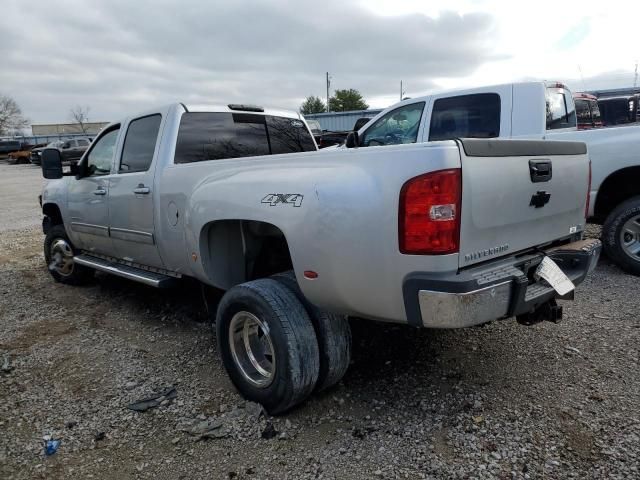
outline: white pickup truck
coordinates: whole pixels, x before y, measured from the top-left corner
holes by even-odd
[[[219,352],[233,382],[246,398],[262,403],[271,413],[282,412],[305,399],[315,389],[324,389],[340,381],[350,362],[350,330],[345,315],[432,328],[458,328],[514,316],[524,324],[561,318],[556,298],[572,298],[573,290],[595,266],[601,247],[599,240],[582,241],[588,193],[589,164],[584,143],[475,139],[317,152],[310,131],[298,114],[244,106],[202,107],[177,104],[127,118],[104,129],[76,167],[64,176],[59,150],[45,149],[41,163],[46,182],[42,194],[45,257],[54,280],[71,285],[88,281],[95,269],[161,288],[187,276],[226,292],[217,307],[216,324]]]
[[[591,221],[603,224],[602,238],[608,256],[627,271],[640,276],[640,125],[583,130],[577,130],[574,102],[571,92],[562,83],[548,82],[523,82],[441,93],[405,100],[386,109],[370,121],[348,140],[348,147],[364,147],[433,141],[458,138],[537,138],[586,142],[592,165],[591,194],[588,214]]]

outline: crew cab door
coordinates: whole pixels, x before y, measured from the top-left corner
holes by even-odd
[[[94,142],[81,167],[83,174],[80,178],[70,180],[68,190],[68,208],[70,216],[69,235],[76,246],[84,250],[113,256],[113,248],[109,234],[109,209],[108,204],[111,173],[115,155],[120,126],[116,125],[105,132]]]
[[[154,223],[154,177],[156,152],[159,141],[162,122],[162,114],[153,114],[133,119],[125,126],[126,130],[123,146],[116,165],[116,173],[112,176],[109,200],[109,215],[110,233],[117,257],[129,261],[155,267],[161,267],[163,263],[159,254],[156,242]]]

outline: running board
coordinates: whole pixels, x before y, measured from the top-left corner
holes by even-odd
[[[109,261],[89,255],[82,254],[74,257],[74,263],[97,270],[119,276],[124,278],[142,283],[157,288],[166,288],[174,285],[176,279],[172,277],[163,274],[152,272],[129,266]]]

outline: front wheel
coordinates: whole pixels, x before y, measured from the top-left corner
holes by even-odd
[[[75,285],[79,285],[87,283],[91,280],[94,272],[92,269],[75,264],[74,259],[76,252],[66,232],[63,224],[51,226],[46,236],[44,243],[44,256],[50,272],[53,278],[60,283]]]
[[[607,218],[603,226],[603,242],[605,251],[611,260],[630,273],[640,276],[640,196],[636,196],[622,203],[611,212]]]
[[[305,400],[314,389],[319,373],[319,353],[318,344],[312,323],[303,305],[287,287],[272,279],[260,279],[233,287],[223,297],[218,308],[216,322],[217,340],[223,363],[233,383],[245,398],[262,404],[270,414],[282,413]]]

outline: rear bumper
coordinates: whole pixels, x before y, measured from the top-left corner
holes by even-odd
[[[430,328],[458,328],[476,325],[497,319],[529,313],[555,298],[573,299],[573,291],[562,298],[546,281],[533,281],[533,273],[545,255],[553,259],[575,285],[579,285],[596,266],[602,246],[600,241],[594,239],[581,241],[518,257],[512,257],[464,270],[456,274],[440,275],[413,273],[406,278],[403,287],[403,292],[408,321],[411,325]]]

